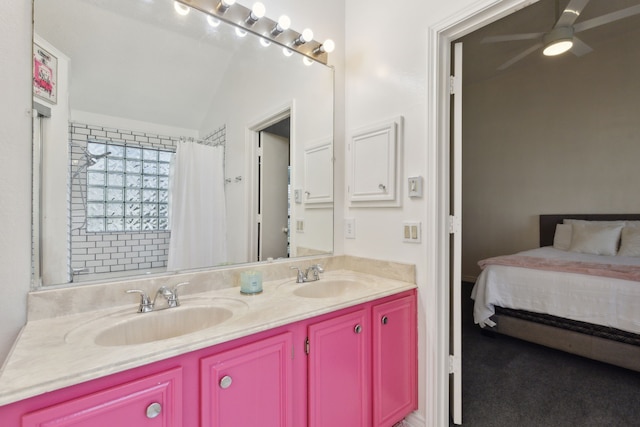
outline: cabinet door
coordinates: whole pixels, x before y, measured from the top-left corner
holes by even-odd
[[[202,425],[209,427],[238,427],[242,426],[279,427],[292,426],[292,333],[288,332],[201,359],[201,401]]]
[[[309,326],[309,383],[309,427],[370,427],[370,336],[367,310],[363,309],[358,311],[314,324]]]
[[[22,427],[112,427],[117,426],[156,427],[180,427],[182,423],[182,368],[176,368],[161,374],[154,375],[116,387],[26,414],[22,420]]]
[[[354,132],[348,145],[351,165],[347,190],[352,207],[395,206],[401,206],[400,188],[402,140],[403,130],[403,117],[397,117],[392,120],[366,127]]]
[[[373,395],[374,421],[373,426],[380,427],[389,427],[417,408],[417,376],[416,317],[415,296],[412,295],[388,302],[373,306],[372,312],[373,316]]]

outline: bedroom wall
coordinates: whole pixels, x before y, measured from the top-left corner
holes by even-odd
[[[640,212],[640,200],[636,195],[640,172],[637,163],[640,158],[640,123],[637,115],[638,107],[640,55],[635,55],[640,34],[640,29],[624,37],[592,46],[595,51],[580,58],[571,55],[551,59],[537,67],[514,66],[511,70],[494,79],[463,86],[463,278],[474,281],[480,271],[476,263],[483,258],[538,247],[538,215],[548,213],[619,213]]]

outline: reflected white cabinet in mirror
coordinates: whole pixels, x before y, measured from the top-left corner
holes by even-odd
[[[173,0],[34,0],[34,42],[57,58],[57,103],[33,99],[51,108],[51,116],[34,118],[34,167],[42,178],[35,183],[34,224],[34,287],[93,281],[117,280],[143,274],[168,274],[167,265],[170,243],[179,224],[194,224],[194,215],[224,218],[224,224],[214,233],[218,248],[213,252],[210,239],[197,239],[201,227],[193,227],[196,241],[179,250],[186,254],[214,253],[205,268],[258,261],[254,230],[259,219],[260,133],[267,130],[250,125],[287,106],[284,119],[289,150],[287,207],[283,208],[283,223],[304,225],[302,232],[291,226],[283,258],[333,252],[333,212],[332,163],[316,169],[322,174],[323,203],[310,210],[311,204],[295,205],[293,188],[303,188],[306,182],[317,182],[313,171],[305,169],[305,149],[318,140],[326,141],[326,153],[332,153],[333,117],[333,69],[321,63],[305,60],[301,54],[284,55],[282,47],[250,32],[242,34],[237,28],[192,8],[186,15],[177,13]],[[187,192],[175,186],[181,173],[174,168],[176,152],[184,158],[189,141],[220,151],[218,159],[213,154],[208,165],[222,170],[218,181],[190,183],[188,193],[203,201],[178,216],[170,207],[183,202]],[[210,191],[218,195],[207,204]]]
[[[316,145],[315,144],[305,150],[305,159],[304,163],[305,179],[305,203],[319,207],[324,204],[333,202],[333,158],[332,141],[328,139]]]

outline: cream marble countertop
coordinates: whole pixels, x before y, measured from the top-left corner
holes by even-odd
[[[63,316],[28,321],[17,340],[0,373],[0,406],[40,394],[112,374],[284,325],[416,288],[414,283],[343,269],[322,274],[321,280],[312,284],[316,286],[335,280],[347,279],[362,282],[363,286],[349,288],[340,296],[321,298],[308,298],[295,295],[294,291],[304,285],[298,284],[291,278],[264,282],[262,294],[248,296],[240,294],[238,286],[187,295],[181,298],[181,307],[169,309],[175,310],[196,305],[214,304],[229,307],[234,313],[233,317],[213,327],[173,338],[142,344],[103,347],[94,343],[96,332],[109,323],[108,319],[129,313],[133,316],[144,316],[150,314],[136,312],[138,304],[130,304]]]

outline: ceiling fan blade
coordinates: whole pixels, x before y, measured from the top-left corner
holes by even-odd
[[[492,43],[509,41],[524,40],[529,40],[538,38],[542,37],[544,33],[541,32],[537,33],[530,33],[512,34],[506,35],[488,36],[482,39],[480,43]]]
[[[640,5],[635,5],[618,11],[607,14],[585,21],[579,23],[574,25],[574,32],[576,33],[603,25],[622,19],[638,14],[640,14]]]
[[[571,0],[560,16],[554,27],[566,27],[572,25],[589,2],[591,0]]]
[[[584,55],[590,53],[593,49],[581,40],[578,38],[574,36],[573,39],[573,45],[571,49],[570,50],[573,54],[579,57]]]
[[[509,67],[515,63],[521,60],[527,56],[543,46],[543,44],[541,43],[537,43],[514,57],[497,68],[497,70],[503,70]]]

